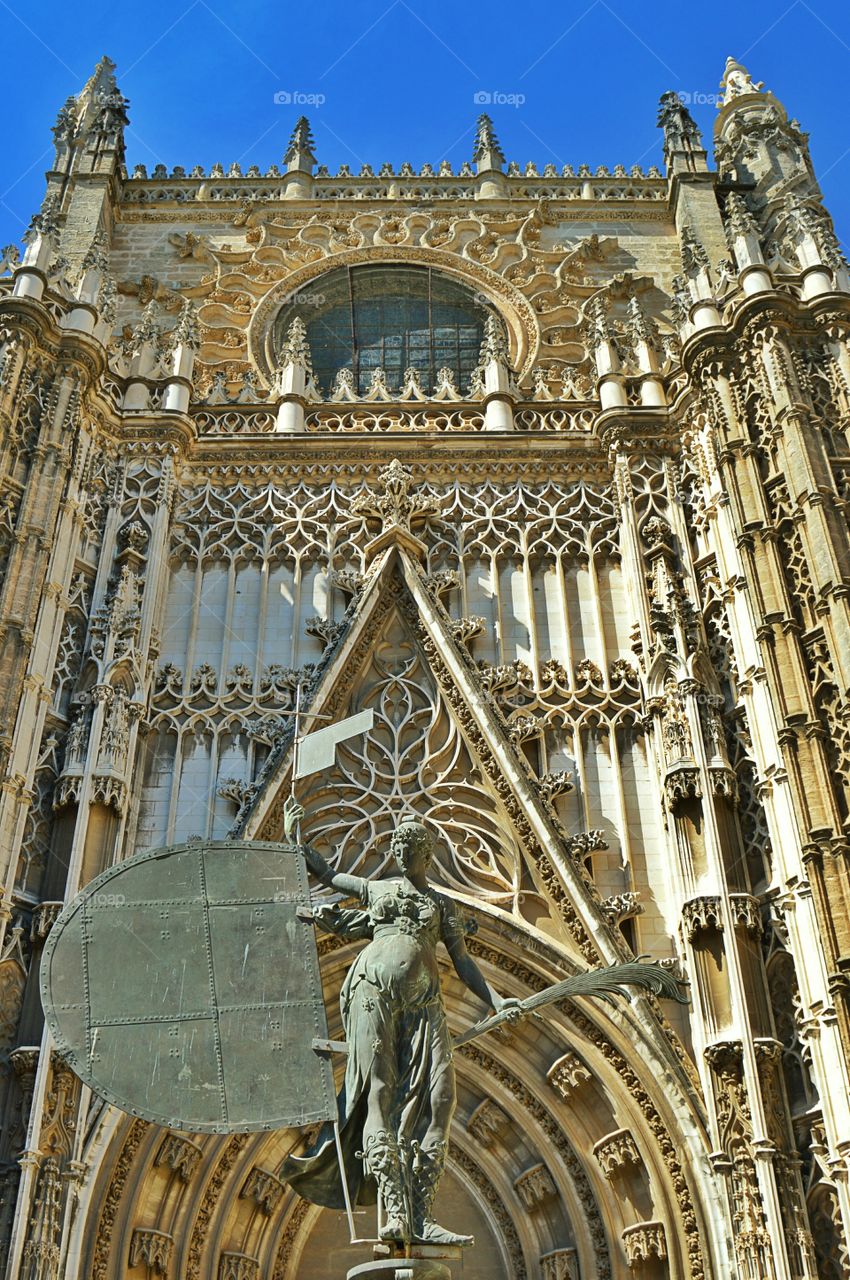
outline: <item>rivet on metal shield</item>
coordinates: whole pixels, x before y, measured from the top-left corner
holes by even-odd
[[[41,966],[41,993],[47,1022],[60,1053],[94,1093],[130,1113],[179,1130],[225,1133],[306,1125],[336,1117],[334,1081],[328,1060],[313,1049],[313,1041],[328,1036],[313,925],[297,917],[298,908],[310,906],[306,871],[301,854],[273,843],[224,841],[175,846],[142,854],[96,877],[64,910],[49,934]]]

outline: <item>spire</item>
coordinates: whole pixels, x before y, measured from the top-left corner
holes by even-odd
[[[308,372],[312,371],[311,356],[306,327],[300,316],[294,316],[286,331],[285,338],[280,350],[278,358],[278,364],[280,368],[290,364],[297,364],[301,366]]]
[[[657,124],[664,132],[664,160],[669,173],[688,171],[693,172],[706,170],[706,155],[700,131],[679,94],[669,90],[660,97]]]
[[[509,355],[507,339],[503,325],[495,315],[489,312],[484,323],[483,339],[480,350],[480,364],[485,366],[488,361],[495,360],[507,364]]]
[[[113,171],[124,159],[124,128],[129,122],[127,112],[129,102],[119,90],[115,78],[115,63],[105,56],[100,59],[93,73],[77,97],[67,99],[60,111],[53,131],[57,147],[57,163],[61,161],[63,150],[84,137],[86,145],[76,151],[75,163],[87,172]]]
[[[725,106],[735,98],[746,95],[759,93],[763,91],[763,82],[754,83],[747,69],[740,63],[730,56],[727,60],[723,77],[719,87],[725,91],[721,106]]]
[[[504,155],[495,132],[492,119],[487,113],[482,113],[477,119],[476,134],[473,152],[473,160],[476,164],[478,174],[491,170],[501,170],[504,163]]]
[[[287,166],[288,171],[296,170],[311,173],[316,162],[314,154],[315,144],[308,118],[302,115],[297,121],[284,156],[284,162]]]
[[[177,323],[171,333],[171,340],[174,347],[184,346],[194,352],[198,350],[200,345],[200,329],[197,311],[190,299],[185,297]]]

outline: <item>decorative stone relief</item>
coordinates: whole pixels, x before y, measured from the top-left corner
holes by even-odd
[[[645,1264],[657,1260],[664,1261],[667,1257],[667,1250],[665,1230],[661,1222],[643,1222],[627,1228],[621,1233],[628,1263],[631,1269],[638,1270]]]
[[[540,1207],[546,1199],[557,1196],[557,1188],[547,1167],[541,1162],[529,1168],[515,1180],[514,1187],[525,1208],[530,1212]]]
[[[33,910],[30,934],[31,940],[40,942],[45,940],[62,909],[64,904],[60,901],[46,901],[37,905]]]
[[[575,1053],[568,1052],[551,1065],[547,1073],[547,1080],[566,1102],[571,1101],[573,1093],[592,1080],[592,1075],[590,1071]]]
[[[644,907],[639,899],[639,895],[635,890],[614,895],[602,901],[602,910],[610,924],[617,925],[644,912]]]
[[[621,1129],[607,1135],[593,1146],[593,1153],[606,1177],[611,1179],[613,1175],[628,1170],[630,1166],[637,1166],[641,1164],[641,1156],[631,1132],[627,1129]]]
[[[157,1275],[163,1275],[167,1273],[173,1250],[174,1241],[171,1236],[158,1230],[146,1228],[136,1228],[131,1238],[129,1257],[129,1267],[144,1265]]]
[[[183,1183],[190,1183],[204,1154],[201,1147],[189,1139],[173,1132],[168,1132],[164,1137],[156,1156],[155,1162],[157,1166],[169,1166]]]
[[[509,1117],[499,1105],[491,1099],[485,1099],[472,1114],[467,1123],[467,1130],[474,1139],[484,1147],[489,1147],[498,1139],[510,1123]]]
[[[580,1280],[577,1251],[572,1248],[561,1248],[541,1256],[540,1261],[542,1280]]]
[[[259,1280],[259,1261],[255,1258],[238,1252],[223,1252],[220,1256],[217,1280]]]
[[[286,1190],[286,1185],[271,1172],[255,1166],[249,1174],[241,1190],[240,1197],[244,1199],[253,1199],[261,1211],[267,1215],[271,1215],[279,1204]]]
[[[685,932],[688,939],[692,942],[699,932],[722,931],[723,927],[720,898],[716,896],[702,896],[684,903],[682,910],[682,919]]]

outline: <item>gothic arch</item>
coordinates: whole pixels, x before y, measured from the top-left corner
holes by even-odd
[[[566,1005],[553,1008],[544,1025],[532,1020],[512,1030],[507,1038],[491,1035],[458,1052],[459,1107],[452,1134],[452,1168],[473,1185],[475,1202],[516,1277],[540,1278],[543,1256],[574,1248],[583,1280],[624,1280],[630,1275],[622,1237],[632,1226],[654,1226],[666,1243],[668,1275],[680,1280],[724,1275],[722,1246],[714,1231],[714,1205],[699,1200],[693,1188],[711,1186],[705,1135],[697,1104],[674,1065],[638,1042],[620,1016]],[[316,1214],[276,1179],[276,1170],[298,1136],[292,1131],[227,1137],[174,1135],[105,1107],[91,1122],[83,1158],[100,1172],[82,1190],[72,1250],[80,1252],[80,1280],[143,1280],[149,1273],[127,1261],[167,1252],[169,1271],[185,1280],[216,1280],[222,1253],[249,1259],[243,1274],[268,1276],[274,1280],[311,1280],[299,1265]],[[558,948],[533,930],[469,903],[479,929],[470,942],[490,978],[507,993],[521,995],[565,975]],[[323,975],[333,1035],[340,1033],[335,1002],[353,947],[323,940]],[[480,1012],[451,977],[447,960],[443,976],[450,1021],[456,1033]]]

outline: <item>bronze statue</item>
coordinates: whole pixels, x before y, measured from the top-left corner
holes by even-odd
[[[312,918],[320,928],[348,939],[369,939],[349,971],[341,992],[341,1007],[348,1048],[345,1083],[338,1100],[343,1160],[352,1201],[373,1204],[377,1193],[383,1213],[378,1232],[383,1241],[462,1245],[472,1241],[439,1225],[432,1217],[432,1207],[445,1162],[456,1092],[451,1043],[441,993],[437,963],[437,944],[442,941],[462,982],[496,1013],[520,1016],[519,1000],[501,998],[490,986],[466,949],[463,917],[454,901],[430,887],[426,876],[434,853],[432,833],[418,821],[403,820],[392,836],[391,848],[401,875],[376,881],[333,871],[323,857],[308,845],[300,846],[310,871],[323,883],[359,903],[355,908],[315,907]],[[307,1200],[328,1207],[345,1207],[332,1125],[325,1125],[308,1154],[288,1159],[281,1174]],[[289,841],[303,809],[291,798],[285,806],[285,838]]]

